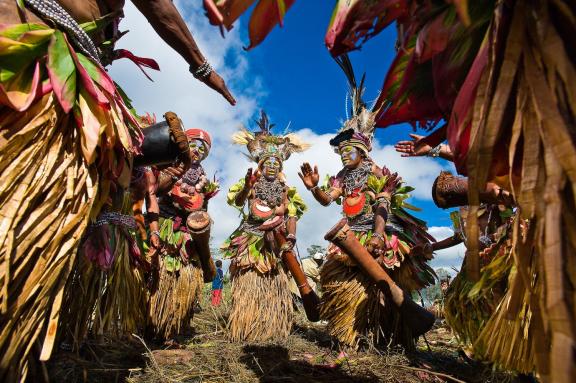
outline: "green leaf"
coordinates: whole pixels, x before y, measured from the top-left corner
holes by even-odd
[[[48,53],[47,68],[54,92],[65,112],[68,113],[74,104],[76,97],[76,67],[67,45],[64,34],[60,31],[55,31],[51,39],[48,49]]]
[[[0,82],[5,82],[10,80],[24,69],[28,67],[32,62],[45,54],[47,45],[53,32],[52,30],[40,29],[35,29],[35,24],[30,24],[30,28],[25,28],[21,25],[0,29]]]
[[[402,194],[409,193],[415,190],[416,189],[410,186],[406,185],[401,187],[395,190],[397,194]]]
[[[89,35],[103,30],[109,25],[112,20],[118,16],[119,12],[112,12],[101,17],[95,20],[87,22],[80,24],[80,27]]]
[[[410,210],[417,211],[421,211],[422,209],[410,204],[406,202],[403,202],[402,207]]]

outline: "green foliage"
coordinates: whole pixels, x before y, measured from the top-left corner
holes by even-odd
[[[451,275],[449,271],[443,268],[440,268],[435,271],[438,277],[435,284],[424,289],[420,290],[420,295],[421,294],[425,301],[426,305],[431,305],[434,301],[443,299],[442,298],[441,281],[447,277]],[[420,299],[418,296],[417,303]]]
[[[317,253],[320,252],[320,253],[324,253],[325,251],[324,247],[323,247],[319,245],[311,245],[311,246],[307,248],[307,251],[310,256],[312,256]]]

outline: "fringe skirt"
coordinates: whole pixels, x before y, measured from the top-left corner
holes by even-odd
[[[290,333],[293,319],[293,309],[291,293],[289,287],[289,281],[286,273],[280,266],[267,273],[262,274],[252,269],[239,270],[232,278],[232,305],[228,325],[230,339],[235,342],[246,341],[253,342],[282,341],[287,339]]]
[[[185,265],[176,270],[169,270],[166,266],[165,258],[161,258],[158,280],[156,289],[152,292],[150,297],[149,324],[154,335],[165,340],[174,338],[175,336],[191,332],[191,323],[194,313],[194,304],[197,298],[201,295],[203,286],[203,279],[202,270],[192,264]]]
[[[66,302],[70,304],[70,311],[63,321],[67,323],[68,336],[72,335],[76,349],[80,346],[80,342],[90,336],[99,337],[103,336],[119,339],[129,337],[134,333],[138,334],[143,332],[146,324],[146,312],[147,298],[144,272],[134,265],[131,259],[131,255],[126,248],[117,253],[111,269],[103,270],[81,254],[78,261],[78,267],[71,283],[66,292]],[[124,247],[128,245],[120,240],[117,246]]]
[[[0,205],[0,381],[13,382],[26,379],[29,356],[36,343],[42,345],[41,360],[50,358],[55,342],[65,285],[76,259],[77,248],[88,221],[99,187],[98,175],[93,167],[89,166],[82,156],[80,136],[73,118],[64,114],[52,92],[33,103],[26,112],[16,112],[0,104]]]
[[[385,296],[365,273],[357,267],[342,262],[341,260],[329,257],[320,270],[320,276],[323,294],[321,299],[320,314],[322,319],[328,321],[328,332],[343,344],[356,349],[367,346],[383,347],[394,344],[399,344],[410,350],[414,348],[414,341],[407,327],[402,325],[401,317],[391,301],[387,300]]]

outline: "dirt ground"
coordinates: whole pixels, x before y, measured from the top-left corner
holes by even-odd
[[[78,354],[59,352],[47,366],[47,372],[52,382],[125,382],[129,383],[240,382],[325,382],[329,383],[350,382],[487,382],[518,382],[512,374],[492,371],[491,366],[470,360],[459,348],[448,329],[439,325],[426,335],[430,350],[423,339],[419,340],[417,352],[408,355],[400,350],[379,351],[375,349],[342,354],[336,342],[327,335],[321,323],[309,323],[300,312],[287,342],[277,344],[229,343],[226,337],[226,315],[229,309],[227,301],[217,309],[212,308],[204,296],[201,311],[194,316],[194,333],[178,339],[179,346],[168,346],[136,338],[118,342],[87,342]]]

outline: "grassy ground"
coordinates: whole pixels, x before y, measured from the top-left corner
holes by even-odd
[[[329,383],[356,382],[512,382],[514,378],[509,374],[492,372],[490,367],[470,360],[462,353],[452,339],[449,329],[439,326],[426,335],[431,351],[421,339],[417,352],[406,356],[401,350],[349,352],[347,358],[343,358],[337,345],[324,331],[324,325],[307,322],[303,315],[299,313],[291,335],[286,342],[279,344],[245,344],[228,342],[226,336],[226,316],[229,309],[229,291],[225,290],[223,306],[215,309],[209,305],[209,290],[206,290],[201,305],[203,309],[194,317],[195,333],[179,338],[180,347],[168,349],[162,345],[135,339],[111,343],[100,342],[87,344],[79,355],[60,352],[48,366],[48,371],[53,382],[126,382],[130,383],[203,382],[325,382]]]

